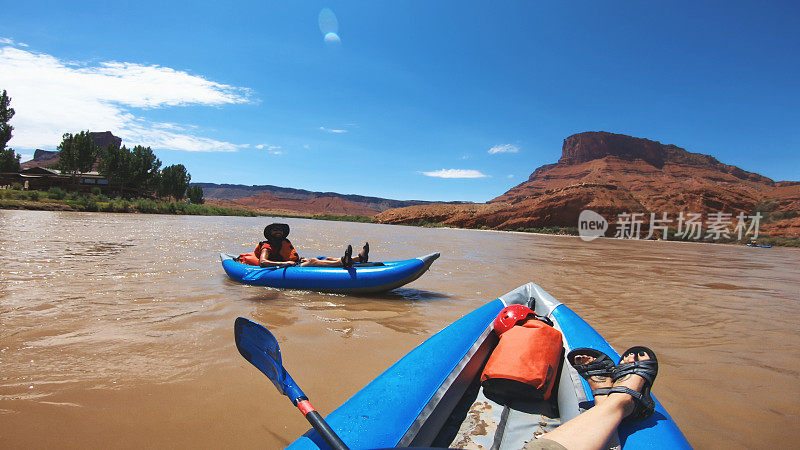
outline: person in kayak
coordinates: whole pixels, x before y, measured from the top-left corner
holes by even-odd
[[[297,265],[307,267],[341,267],[348,268],[352,267],[354,262],[359,262],[363,263],[368,261],[369,244],[365,243],[363,250],[353,259],[352,254],[352,246],[348,245],[343,257],[339,258],[324,257],[314,258],[301,258],[287,237],[290,229],[288,224],[280,223],[273,223],[264,228],[264,236],[268,239],[259,243],[254,252],[260,267],[288,267]]]
[[[620,363],[616,366],[605,353],[590,349],[577,349],[570,353],[567,358],[573,366],[588,382],[595,397],[595,406],[547,433],[543,434],[528,442],[522,449],[533,450],[598,449],[604,448],[617,428],[623,420],[643,420],[651,416],[655,407],[650,392],[650,388],[658,372],[658,364],[654,352],[646,347],[633,347],[624,353]]]

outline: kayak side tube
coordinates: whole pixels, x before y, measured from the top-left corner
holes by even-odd
[[[301,289],[325,292],[356,294],[366,294],[391,290],[409,283],[423,275],[440,255],[438,252],[409,260],[375,263],[355,264],[353,268],[346,269],[334,267],[304,267],[296,266],[280,268],[269,267],[262,268],[236,262],[233,255],[220,254],[222,265],[227,275],[233,280],[244,284],[292,289]]]

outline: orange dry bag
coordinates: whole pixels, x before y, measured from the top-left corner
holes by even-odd
[[[241,263],[250,265],[259,266],[260,262],[258,255],[257,257],[254,252],[249,252],[251,253],[240,254],[238,260]]]
[[[506,398],[549,399],[556,379],[563,347],[561,332],[539,320],[532,319],[521,325],[514,326],[500,335],[500,340],[487,362],[481,377],[481,381],[485,393],[498,395]]]

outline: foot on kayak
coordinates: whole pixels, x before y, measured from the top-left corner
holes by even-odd
[[[570,352],[567,356],[567,360],[588,383],[597,402],[601,398],[605,398],[613,384],[612,376],[614,375],[615,363],[604,353],[595,349],[585,348],[578,348]]]
[[[639,346],[631,348],[624,352],[621,360],[614,370],[613,385],[608,391],[608,400],[619,398],[624,404],[627,416],[625,420],[634,421],[644,420],[650,417],[654,411],[655,404],[651,394],[651,388],[658,372],[658,362],[654,352],[646,347]]]
[[[341,260],[343,268],[352,268],[353,264],[352,251],[352,246],[348,245],[346,249],[345,253]]]
[[[361,251],[357,256],[358,260],[358,262],[363,263],[364,263],[368,262],[369,248],[369,244],[370,243],[366,242]]]

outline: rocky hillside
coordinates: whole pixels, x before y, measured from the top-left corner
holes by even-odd
[[[360,215],[370,217],[389,209],[417,205],[426,205],[434,202],[410,200],[406,201],[356,195],[341,194],[330,192],[318,192],[267,185],[254,186],[205,183],[191,183],[202,188],[206,199],[213,201],[227,201],[230,205],[265,211],[270,210],[280,210],[284,212],[291,212],[319,214]],[[461,201],[447,204],[462,204]]]
[[[543,166],[535,170],[527,180],[486,204],[467,207],[427,205],[386,211],[376,216],[376,220],[386,223],[438,222],[461,227],[487,227],[495,229],[516,229],[554,226],[575,227],[581,210],[591,209],[612,220],[624,212],[667,213],[674,218],[680,211],[707,214],[713,212],[750,213],[757,209],[772,213],[773,220],[761,226],[761,230],[777,235],[800,235],[800,182],[776,182],[766,177],[720,162],[711,156],[690,152],[673,145],[666,145],[651,140],[604,132],[585,132],[568,137],[563,144],[561,157],[557,163]]]
[[[21,163],[20,167],[22,170],[34,167],[51,167],[56,165],[60,160],[58,151],[49,151],[38,149],[36,149],[32,160]]]

